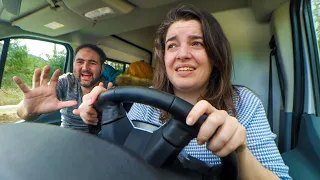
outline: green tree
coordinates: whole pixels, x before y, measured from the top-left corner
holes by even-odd
[[[320,37],[319,39],[320,35],[320,0],[311,0],[311,5],[313,17],[315,29],[318,43],[318,47],[320,47]]]
[[[42,58],[37,57],[29,54],[28,51],[27,46],[21,44],[21,40],[11,40],[7,55],[6,63],[5,64],[4,75],[2,81],[2,88],[7,89],[16,88],[15,84],[13,82],[12,78],[13,76],[17,76],[21,78],[26,84],[31,85],[32,80],[33,72],[36,67],[42,67],[46,64],[45,63]]]
[[[14,39],[10,41],[10,45],[8,50],[2,82],[0,94],[0,105],[10,105],[17,104],[23,98],[23,94],[20,90],[15,84],[12,80],[13,76],[17,76],[21,78],[24,83],[31,89],[34,69],[38,68],[42,69],[46,65],[50,65],[52,68],[51,76],[55,69],[60,69],[62,73],[66,55],[65,51],[57,51],[55,47],[52,55],[47,55],[48,60],[44,60],[43,58],[30,54],[29,50],[23,41],[24,40]]]
[[[43,67],[45,63],[43,59],[29,54],[28,49],[26,45],[22,45],[21,40],[10,40],[10,45],[8,50],[7,57],[5,64],[4,72],[2,80],[0,95],[1,96],[0,101],[0,105],[11,105],[16,104],[23,98],[23,93],[20,91],[12,80],[13,76],[17,76],[21,78],[23,82],[25,82],[28,87],[31,87],[33,71],[36,67]]]
[[[64,67],[64,63],[66,59],[66,54],[65,50],[59,51],[57,51],[56,45],[55,43],[53,51],[53,55],[49,55],[49,54],[46,55],[48,60],[48,66],[49,64],[51,68],[50,75],[51,76],[56,69],[60,69],[61,72],[63,72]]]

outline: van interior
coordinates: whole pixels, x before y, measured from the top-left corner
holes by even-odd
[[[189,4],[208,11],[219,21],[230,42],[234,61],[232,79],[232,84],[246,86],[256,93],[263,103],[273,132],[277,135],[276,142],[285,162],[289,167],[289,174],[294,179],[320,179],[320,124],[319,115],[320,109],[319,76],[320,72],[317,35],[313,4],[320,3],[316,0],[210,0],[102,0],[1,0],[0,5],[0,37],[2,48],[0,63],[0,88],[5,92],[3,77],[10,73],[6,68],[6,62],[11,44],[15,39],[28,39],[53,43],[64,47],[65,57],[63,64],[63,73],[72,72],[72,64],[75,48],[83,43],[90,43],[98,45],[106,53],[108,61],[123,64],[123,72],[131,63],[143,60],[154,68],[157,62],[153,59],[153,43],[157,27],[165,18],[168,11],[172,8],[182,3]],[[60,121],[60,115],[58,111],[50,114],[42,115],[36,122],[59,125]],[[0,104],[0,106],[16,105],[12,104]],[[36,49],[40,51],[40,44]],[[13,69],[10,74],[15,74]],[[1,114],[6,119],[5,113]],[[20,66],[24,66],[23,61]]]

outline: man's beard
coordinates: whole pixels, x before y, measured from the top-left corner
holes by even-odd
[[[76,77],[76,78],[81,86],[87,88],[89,88],[94,86],[102,79],[102,75],[100,70],[100,76],[94,79],[93,79],[89,82],[85,84],[81,83],[81,74],[85,72],[80,72],[79,77]]]
[[[82,87],[89,88],[94,86],[101,80],[101,76],[97,78],[92,80],[91,82],[85,84],[81,83],[81,81],[82,80],[78,79],[79,83]]]

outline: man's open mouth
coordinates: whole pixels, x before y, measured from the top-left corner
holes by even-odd
[[[81,79],[83,80],[87,80],[85,81],[90,80],[91,80],[92,76],[92,74],[86,73],[82,73],[81,75]]]

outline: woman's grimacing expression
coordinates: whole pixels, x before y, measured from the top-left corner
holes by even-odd
[[[212,70],[212,66],[209,61],[204,45],[203,35],[201,25],[198,21],[194,20],[179,20],[171,25],[168,30],[165,40],[165,57],[164,55],[166,71],[169,79],[173,86],[175,92],[194,92],[196,91],[204,93]]]
[[[100,62],[100,56],[93,50],[89,48],[82,48],[84,49],[80,49],[76,55],[74,62],[74,68],[73,72],[75,76],[79,81],[82,86],[88,88],[96,85],[96,83],[100,80],[103,67]]]

